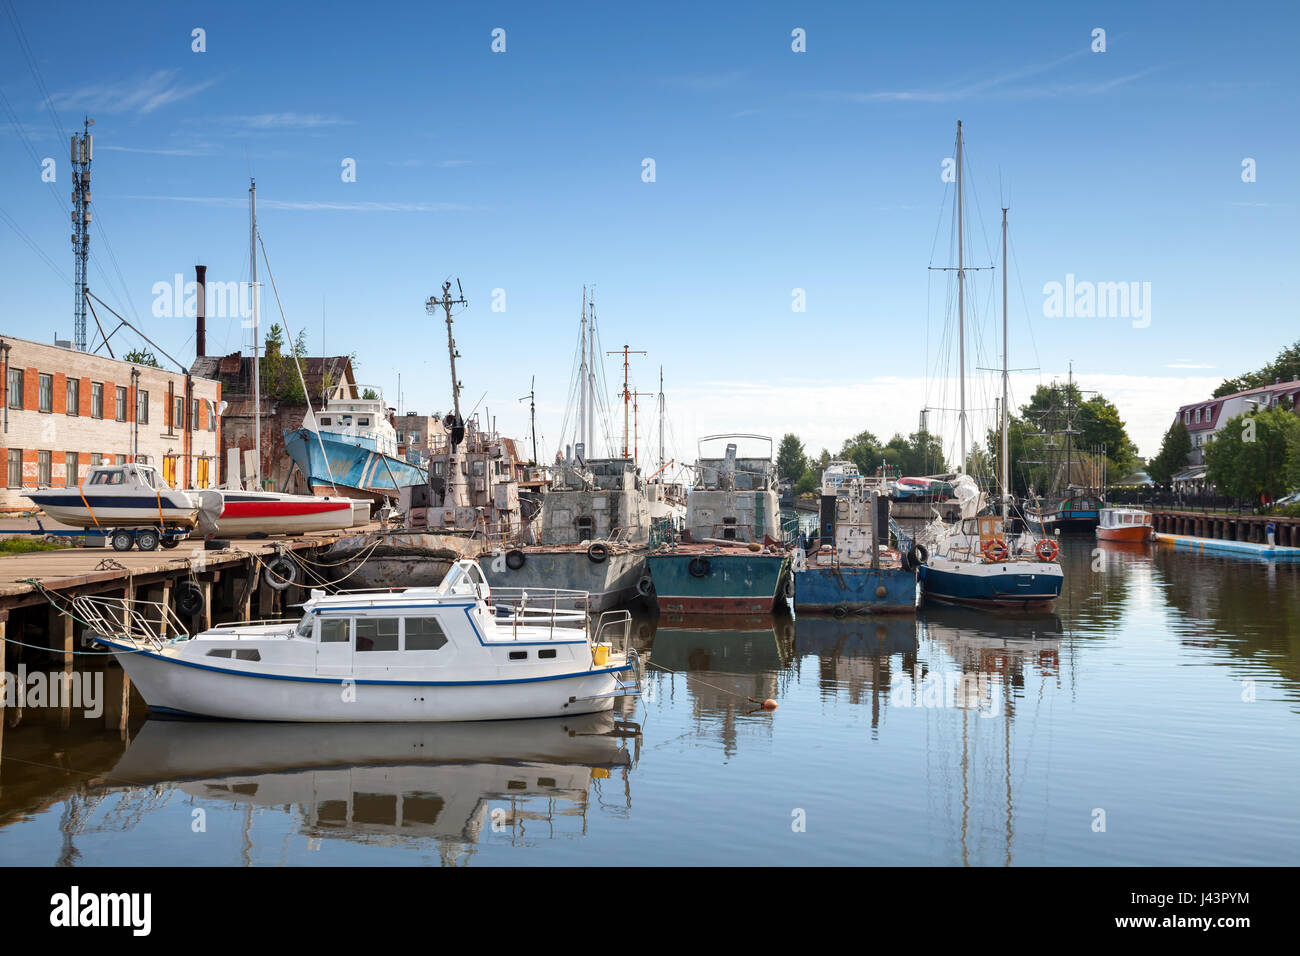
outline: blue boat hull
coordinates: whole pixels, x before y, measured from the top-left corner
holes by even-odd
[[[795,593],[794,598],[796,612],[867,613],[913,613],[916,605],[917,581],[915,572],[898,569],[874,569],[866,567],[841,567],[835,568],[811,567],[794,572]]]
[[[1032,566],[1023,573],[1013,571],[1001,572],[994,566],[973,564],[960,570],[948,570],[924,564],[917,572],[926,600],[967,606],[1029,609],[1051,607],[1060,595],[1063,579],[1060,573],[1044,573],[1046,569]]]
[[[357,491],[371,496],[396,497],[399,488],[428,483],[425,470],[408,462],[326,434],[318,435],[305,428],[285,432],[286,451],[306,477],[313,493],[332,494],[336,486],[340,492]]]
[[[716,552],[669,552],[649,555],[648,564],[660,612],[680,614],[763,614],[773,610],[788,567],[788,558],[781,554],[767,554],[736,550]],[[695,565],[696,575],[691,570],[693,561]]]

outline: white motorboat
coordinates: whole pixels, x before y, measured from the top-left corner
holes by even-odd
[[[198,520],[201,503],[195,494],[171,489],[152,466],[134,463],[93,467],[82,485],[65,488],[44,488],[22,492],[23,496],[33,501],[54,521],[80,528],[158,527],[169,528],[193,528]]]
[[[243,537],[282,534],[294,535],[344,529],[368,523],[370,502],[335,496],[302,495],[268,491],[233,489],[206,489],[192,492],[216,508],[217,516],[213,527],[201,526],[200,531],[226,537]],[[358,513],[365,515],[358,521]]]
[[[639,692],[640,660],[629,646],[630,613],[608,610],[593,620],[575,592],[540,589],[489,588],[476,561],[457,561],[438,588],[310,594],[300,621],[222,625],[189,637],[167,606],[84,595],[73,603],[88,624],[87,636],[112,650],[152,711],[230,719],[307,722],[460,721],[563,716],[612,710],[614,698]],[[158,622],[165,618],[171,638],[162,638]]]

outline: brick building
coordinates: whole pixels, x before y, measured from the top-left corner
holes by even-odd
[[[398,454],[423,466],[427,466],[432,449],[443,442],[447,431],[442,419],[438,415],[424,416],[414,412],[407,412],[394,417],[393,423],[397,432]]]
[[[179,487],[215,486],[221,431],[220,409],[221,383],[207,378],[191,378],[192,391],[187,409],[185,374],[0,334],[0,388],[3,392],[3,427],[0,436],[6,462],[7,483],[0,495],[0,510],[30,510],[34,505],[20,494],[22,488],[75,486],[86,477],[91,467],[103,463],[137,461],[158,466],[169,483]]]

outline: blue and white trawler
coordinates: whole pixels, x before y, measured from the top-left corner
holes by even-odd
[[[454,565],[439,587],[329,594],[313,590],[299,621],[222,625],[188,637],[165,605],[83,596],[74,603],[91,639],[111,649],[153,712],[241,720],[311,722],[465,721],[549,717],[610,711],[616,697],[638,693],[640,660],[629,646],[630,613],[609,610],[593,620],[576,593],[541,589],[489,588],[477,563],[466,559]],[[172,639],[160,637],[159,616],[167,617]]]

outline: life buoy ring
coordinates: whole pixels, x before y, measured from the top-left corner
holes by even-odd
[[[526,554],[521,550],[517,549],[513,549],[505,554],[505,564],[511,570],[518,570],[522,568],[526,562]]]
[[[643,597],[649,597],[653,592],[653,581],[650,575],[646,574],[641,576],[636,583],[636,590],[639,595]]]
[[[1043,562],[1051,562],[1055,560],[1059,553],[1059,547],[1053,539],[1045,538],[1039,541],[1035,548],[1035,552],[1039,560]]]
[[[266,583],[273,590],[282,591],[286,589],[296,581],[298,574],[297,566],[286,557],[280,556],[265,562],[263,575]]]
[[[181,582],[177,587],[175,597],[177,609],[184,615],[194,615],[200,613],[203,607],[203,595],[201,587],[195,582],[187,580]]]
[[[587,551],[587,555],[590,561],[594,563],[601,563],[607,560],[610,550],[608,545],[600,542],[597,542],[590,545]]]
[[[980,549],[988,563],[998,563],[1006,559],[1008,552],[1005,542],[999,538],[994,538],[983,543]]]
[[[701,578],[708,576],[711,570],[711,564],[707,558],[700,556],[696,556],[688,563],[688,571],[692,577]]]

